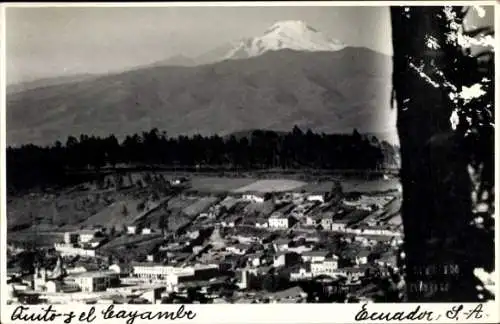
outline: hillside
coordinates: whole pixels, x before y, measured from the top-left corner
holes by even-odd
[[[82,81],[91,79],[99,76],[100,75],[86,74],[79,74],[77,75],[63,76],[48,78],[44,78],[26,82],[18,83],[7,85],[6,90],[8,94],[16,93],[39,88],[64,84],[74,83]]]
[[[223,135],[249,129],[289,130],[295,125],[327,133],[352,132],[353,127],[362,132],[383,132],[388,128],[391,58],[365,48],[347,47],[341,50],[330,52],[301,52],[290,50],[270,51],[262,55],[248,59],[230,60],[208,65],[189,67],[147,67],[134,70],[66,84],[58,84],[11,94],[7,98],[7,143],[11,145],[27,143],[45,144],[60,140],[65,141],[68,135],[92,134],[103,136],[113,133],[120,137],[129,134],[145,131],[155,127],[166,130],[169,135],[190,134],[199,133],[205,135],[215,133]]]

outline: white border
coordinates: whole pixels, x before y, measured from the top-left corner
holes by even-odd
[[[337,7],[341,6],[348,7],[358,6],[369,7],[380,7],[409,5],[409,1],[285,1],[275,2],[271,1],[211,2],[192,2],[187,1],[183,2],[173,2],[167,3],[163,2],[133,2],[127,3],[99,2],[95,3],[91,2],[77,3],[68,2],[22,3],[12,3],[4,4],[5,7],[10,7],[14,8],[21,7],[30,7],[34,8],[47,7],[201,7],[268,7],[291,6],[298,7],[329,6],[333,6]],[[478,0],[476,1],[411,1],[411,6],[439,6],[444,5],[469,6],[473,3],[476,5],[495,5],[496,1],[490,1]]]
[[[355,314],[362,309],[358,304],[274,304],[262,305],[240,304],[214,304],[212,305],[185,305],[186,310],[192,310],[198,314],[193,320],[176,320],[176,322],[199,323],[290,323],[297,324],[346,323],[355,322]],[[236,7],[315,6],[363,6],[368,7],[409,5],[408,1],[396,1],[378,2],[374,1],[302,2],[295,1],[279,2],[259,2],[209,2],[205,3],[187,2],[159,3],[150,2],[142,3],[18,3],[0,4],[0,48],[1,52],[0,61],[0,168],[0,224],[6,224],[6,163],[5,159],[6,137],[5,107],[6,63],[6,31],[5,8],[73,7],[194,7],[198,6],[213,7]],[[468,5],[495,5],[495,31],[500,25],[499,2],[491,1],[412,1],[411,6]],[[497,279],[495,290],[497,298],[495,302],[490,302],[483,305],[483,311],[490,313],[488,318],[454,321],[460,323],[500,323],[499,307],[500,285]],[[0,278],[2,291],[6,291],[6,272],[4,267],[6,263],[6,226],[0,226]],[[128,311],[175,311],[179,305],[115,305],[115,310],[124,309]],[[498,192],[499,175],[500,169],[498,155],[500,135],[495,132],[495,190],[497,194],[495,198],[495,219],[498,220],[500,199]],[[368,308],[379,312],[412,311],[418,304],[369,304]],[[430,304],[420,304],[420,308],[442,314],[440,318],[432,322],[441,323],[453,322],[444,316],[444,312],[454,305],[443,303],[434,303]],[[71,311],[77,313],[89,310],[91,306],[79,304],[53,305],[53,307],[63,313]],[[10,316],[15,306],[5,306],[0,293],[1,323],[12,323]],[[498,255],[499,225],[497,220],[495,227],[495,255]],[[495,61],[495,76],[497,83],[500,70],[497,55]],[[97,316],[108,305],[94,305]],[[104,323],[126,323],[123,319],[108,320]],[[133,323],[151,323],[157,321],[136,319]],[[473,309],[478,304],[464,304],[466,309]],[[500,259],[496,257],[495,266],[498,275]],[[500,98],[499,92],[495,90],[495,103],[499,102]],[[98,316],[94,323],[103,323],[102,317]],[[31,309],[41,309],[48,306],[36,305]],[[63,319],[59,318],[50,323],[63,323]],[[497,126],[500,118],[497,113],[495,122]],[[75,318],[71,323],[84,323]],[[366,322],[385,322],[370,320]]]

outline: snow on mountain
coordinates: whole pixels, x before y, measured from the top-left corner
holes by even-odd
[[[268,51],[274,51],[284,49],[288,49],[300,51],[339,51],[347,46],[338,40],[330,38],[321,32],[308,25],[302,21],[289,20],[287,21],[281,21],[277,22],[267,29],[263,36],[244,39],[235,46],[225,55],[224,59],[240,59],[252,57],[260,55]]]

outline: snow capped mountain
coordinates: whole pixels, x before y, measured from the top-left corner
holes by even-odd
[[[263,36],[244,39],[235,46],[225,55],[224,59],[240,59],[252,57],[260,55],[268,51],[274,51],[284,49],[288,49],[300,51],[339,51],[347,46],[339,41],[328,37],[319,31],[308,25],[302,21],[288,20],[277,22],[267,29]]]

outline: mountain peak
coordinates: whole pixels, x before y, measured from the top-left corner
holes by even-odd
[[[270,27],[266,30],[265,34],[270,34],[274,32],[284,32],[288,31],[300,33],[306,32],[308,31],[313,32],[317,32],[319,31],[315,29],[303,21],[299,20],[282,20],[284,21],[279,21],[275,23]]]
[[[242,40],[227,53],[224,59],[241,59],[261,55],[268,51],[274,51],[284,49],[288,49],[300,51],[337,51],[342,49],[347,46],[339,41],[328,37],[324,34],[301,20],[284,20],[276,22],[267,29],[262,36],[255,37]]]

